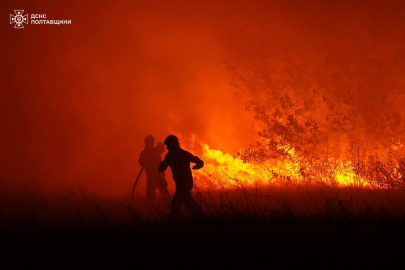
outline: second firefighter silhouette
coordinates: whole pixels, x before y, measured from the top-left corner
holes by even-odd
[[[199,169],[204,166],[204,162],[196,156],[181,148],[177,137],[173,135],[169,135],[165,140],[164,143],[169,151],[164,160],[160,163],[159,172],[163,172],[170,166],[176,186],[176,191],[172,198],[171,209],[171,217],[178,218],[181,213],[181,207],[183,204],[192,212],[199,215],[203,214],[201,208],[194,199],[191,193],[191,189],[193,188],[193,178],[189,163],[195,163],[193,170]]]
[[[170,202],[169,194],[167,188],[167,182],[165,178],[165,174],[158,171],[159,165],[161,161],[161,154],[165,151],[163,143],[159,142],[154,147],[155,139],[152,135],[148,135],[144,141],[145,145],[145,149],[141,153],[138,161],[141,166],[144,167],[147,178],[147,193],[148,197],[154,200],[155,198],[156,189],[158,189],[162,198],[166,202]]]

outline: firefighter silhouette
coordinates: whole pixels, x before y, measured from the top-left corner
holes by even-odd
[[[179,218],[181,213],[181,208],[183,204],[193,213],[202,216],[203,212],[201,208],[194,199],[191,193],[193,186],[193,179],[192,172],[190,168],[190,163],[195,163],[193,170],[199,169],[204,166],[204,162],[199,158],[186,151],[181,148],[177,137],[173,135],[169,135],[165,140],[164,143],[169,151],[164,160],[160,163],[159,172],[163,172],[170,166],[176,186],[176,191],[172,198],[171,208],[171,212],[170,214],[171,218]]]
[[[156,189],[158,189],[160,193],[161,197],[165,202],[169,202],[170,200],[169,194],[167,188],[167,182],[165,178],[165,174],[158,171],[159,165],[161,161],[161,154],[165,151],[164,146],[162,142],[158,142],[156,146],[154,146],[155,142],[155,138],[151,135],[149,135],[144,138],[145,147],[143,151],[142,151],[138,160],[139,164],[143,167],[147,176],[147,194],[150,199],[154,200],[155,198]]]

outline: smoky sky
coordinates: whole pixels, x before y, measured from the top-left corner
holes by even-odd
[[[125,188],[131,184],[139,169],[137,161],[146,135],[151,134],[160,142],[173,130],[187,137],[194,133],[213,148],[231,153],[236,149],[249,145],[256,139],[255,119],[244,109],[243,98],[235,96],[232,84],[234,65],[240,65],[275,55],[286,57],[299,54],[308,54],[313,57],[307,61],[316,61],[315,55],[336,50],[343,52],[374,45],[375,57],[392,60],[391,52],[404,49],[404,5],[399,1],[84,1],[7,1],[2,4],[2,90],[0,94],[0,178],[11,179],[35,176],[50,185],[61,183],[106,183]],[[14,9],[24,9],[27,14],[47,14],[47,19],[72,19],[72,25],[26,25],[24,29],[14,29],[7,20]],[[370,98],[378,99],[380,95],[374,94]]]

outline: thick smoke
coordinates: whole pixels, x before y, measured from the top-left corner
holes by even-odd
[[[293,82],[318,83],[322,70],[327,73],[325,83],[333,83],[329,91],[340,99],[354,92],[359,115],[370,130],[374,121],[389,106],[401,107],[403,96],[392,96],[393,91],[404,93],[402,74],[404,63],[404,8],[400,1],[376,5],[370,1],[258,1],[219,1],[192,3],[188,1],[131,1],[109,2],[18,1],[1,8],[9,14],[19,5],[28,13],[46,13],[48,17],[72,19],[72,26],[27,25],[24,30],[15,30],[9,25],[2,25],[5,42],[2,49],[4,65],[0,98],[0,177],[12,181],[33,176],[52,187],[68,184],[98,185],[108,183],[107,187],[123,191],[130,186],[139,168],[137,161],[145,135],[152,134],[161,141],[173,130],[186,137],[195,134],[213,148],[232,153],[236,149],[249,145],[257,139],[253,114],[244,110],[244,106],[259,85],[263,88],[277,77],[282,81],[286,70],[290,77],[296,74],[304,78],[294,78]],[[404,118],[403,112],[396,111],[398,115],[389,117]],[[235,83],[249,90],[245,91],[234,87]],[[233,94],[236,89],[243,96],[237,97]],[[336,80],[330,79],[332,73],[336,73]],[[258,91],[255,100],[264,92]]]

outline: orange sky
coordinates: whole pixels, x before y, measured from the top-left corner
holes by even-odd
[[[21,8],[27,13],[45,13],[49,19],[72,19],[72,25],[26,25],[24,29],[14,29],[10,24],[1,26],[8,42],[3,45],[3,58],[7,64],[3,71],[3,90],[1,94],[1,134],[0,177],[9,178],[30,177],[34,175],[46,182],[57,182],[74,183],[86,181],[97,182],[101,181],[131,183],[139,168],[137,161],[140,152],[143,148],[143,138],[150,133],[158,140],[164,140],[170,128],[188,135],[195,133],[214,147],[230,152],[246,143],[248,138],[254,134],[248,121],[252,117],[245,112],[240,100],[234,97],[229,75],[218,63],[222,54],[222,49],[218,34],[213,31],[213,17],[204,23],[204,13],[198,19],[193,12],[199,12],[198,8],[180,2],[176,5],[155,3],[148,4],[129,1],[118,3],[107,2],[37,1],[15,2],[4,8],[2,14]]]
[[[171,129],[186,135],[195,134],[212,147],[230,153],[253,142],[256,132],[252,115],[245,111],[242,100],[234,95],[234,88],[229,84],[232,74],[223,62],[224,57],[240,55],[241,59],[261,52],[249,48],[260,48],[261,44],[274,43],[274,51],[288,46],[298,50],[322,39],[321,46],[332,46],[336,38],[331,30],[342,29],[342,39],[352,37],[355,43],[360,25],[374,23],[374,16],[380,18],[374,27],[380,36],[385,32],[394,49],[402,48],[405,36],[400,27],[404,25],[403,6],[400,1],[384,5],[368,1],[300,1],[83,1],[3,1],[1,10],[2,52],[3,65],[0,100],[0,178],[11,179],[35,176],[45,183],[86,183],[111,182],[122,188],[131,184],[139,169],[137,159],[143,147],[143,138],[150,133],[162,141]],[[72,19],[72,25],[26,25],[24,29],[14,29],[7,21],[14,9],[24,9],[27,14],[47,14],[48,19]],[[369,43],[370,35],[365,35],[361,42]],[[352,32],[350,25],[355,25],[356,31]],[[302,47],[296,40],[305,42]]]

